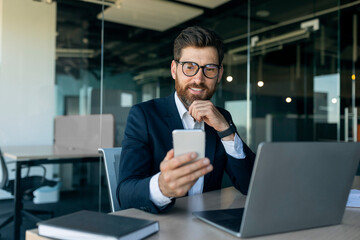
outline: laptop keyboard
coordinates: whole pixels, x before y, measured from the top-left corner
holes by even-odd
[[[234,232],[239,232],[241,224],[243,212],[244,212],[244,208],[237,208],[233,209],[229,209],[217,210],[205,211],[193,212],[193,215],[197,216],[212,223]]]

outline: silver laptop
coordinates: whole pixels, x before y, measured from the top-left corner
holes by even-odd
[[[360,143],[308,142],[298,142],[284,143],[263,143],[259,145],[245,206],[245,208],[195,212],[192,214],[200,219],[232,234],[238,237],[249,237],[297,230],[337,224],[341,223],[352,182],[359,163],[360,155]]]

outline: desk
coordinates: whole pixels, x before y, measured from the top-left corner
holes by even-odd
[[[199,220],[190,215],[192,211],[222,209],[244,207],[246,198],[240,193],[232,187],[220,190],[206,193],[202,195],[191,196],[178,199],[173,209],[169,212],[165,214],[151,214],[135,209],[129,209],[113,213],[118,215],[135,217],[154,220],[158,220],[160,224],[160,231],[147,239],[181,240],[188,239],[239,239],[231,235]],[[343,224],[326,227],[317,228],[293,232],[270,235],[253,238],[250,239],[276,240],[301,239],[322,239],[326,240],[337,239],[360,239],[360,209],[352,208],[347,208],[343,220]],[[37,229],[26,231],[26,240],[33,240],[48,239],[42,237],[37,234]]]
[[[21,168],[24,166],[30,166],[46,164],[61,164],[68,163],[95,162],[99,161],[99,154],[97,149],[92,150],[78,149],[66,147],[49,145],[45,146],[24,146],[4,147],[3,152],[4,156],[13,160],[16,165],[15,182],[15,188],[14,227],[14,240],[20,240],[20,230],[22,218],[21,213],[23,206],[21,193],[20,193],[19,189],[21,189],[21,181],[18,180],[21,178]]]

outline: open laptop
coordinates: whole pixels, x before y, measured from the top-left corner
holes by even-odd
[[[246,208],[195,212],[192,214],[200,219],[232,234],[238,237],[249,237],[297,230],[337,224],[341,223],[352,182],[359,163],[360,155],[360,143],[308,142],[284,142],[282,143],[263,143],[259,145],[245,206]]]

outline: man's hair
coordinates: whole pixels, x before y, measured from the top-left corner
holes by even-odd
[[[183,48],[190,47],[200,47],[198,48],[207,47],[213,47],[218,51],[219,64],[221,64],[223,60],[224,56],[223,47],[223,42],[219,36],[212,30],[197,26],[192,26],[194,27],[189,27],[183,30],[174,41],[174,59],[179,60],[181,56],[181,52]]]

